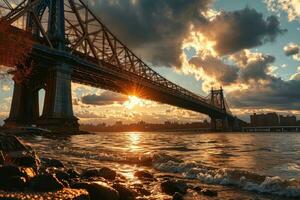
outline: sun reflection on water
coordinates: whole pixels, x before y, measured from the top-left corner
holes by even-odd
[[[129,149],[131,152],[135,152],[141,149],[141,147],[139,146],[141,138],[141,134],[137,132],[130,132],[128,135],[128,140],[129,144],[128,145]]]

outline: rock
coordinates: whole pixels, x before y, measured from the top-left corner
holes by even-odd
[[[184,199],[183,195],[177,192],[173,195],[173,196],[172,200],[183,200]]]
[[[153,179],[154,178],[152,174],[149,172],[145,170],[143,171],[138,171],[134,173],[134,176],[138,177],[140,179]]]
[[[62,180],[69,181],[70,179],[70,175],[66,172],[62,171],[59,171],[55,172],[55,174],[56,178],[60,180],[61,182]]]
[[[12,152],[7,154],[7,156],[11,159],[12,159],[14,164],[23,167],[28,167],[33,168],[37,170],[38,169],[40,165],[40,161],[38,157],[37,157],[35,153],[23,152]]]
[[[139,188],[135,188],[136,191],[142,196],[147,196],[151,195],[151,192],[141,187]]]
[[[64,164],[59,160],[55,159],[43,158],[41,159],[42,161],[43,166],[48,167],[63,168],[64,168]]]
[[[0,151],[0,165],[3,165],[5,162],[4,156],[2,151]]]
[[[81,175],[82,177],[87,178],[98,177],[99,175],[99,170],[97,169],[88,169],[84,171],[83,171]]]
[[[202,189],[201,192],[201,194],[212,197],[214,197],[218,195],[217,191],[211,190],[204,188],[206,189]]]
[[[117,175],[115,171],[110,169],[106,167],[104,167],[100,169],[98,173],[98,175],[108,180],[114,180],[116,176]]]
[[[24,144],[22,144],[18,138],[14,136],[10,135],[2,134],[0,134],[0,151],[3,151],[4,153],[8,152],[19,151],[27,151],[27,149]]]
[[[192,188],[194,189],[193,190],[197,192],[201,192],[202,188],[200,186],[196,186]]]
[[[6,190],[22,190],[25,186],[26,182],[25,175],[20,168],[19,168],[15,166],[4,166],[0,168],[0,188]]]
[[[88,191],[90,198],[90,200],[120,200],[119,192],[113,188],[109,186],[104,183],[99,182],[95,182],[93,183],[77,183],[72,185],[72,188],[79,189],[84,189]]]
[[[136,195],[133,191],[129,189],[125,186],[121,184],[114,184],[112,187],[119,192],[120,200],[134,200]]]
[[[54,176],[51,174],[41,174],[43,175],[38,175],[31,179],[29,183],[30,187],[33,191],[40,192],[47,192],[60,190],[64,187],[62,183]]]
[[[69,175],[69,176],[71,179],[80,177],[79,171],[78,173],[76,170],[72,169],[68,169],[67,172]]]
[[[8,165],[1,167],[0,170],[0,179],[1,181],[7,177],[18,176],[22,176],[20,177],[24,176],[24,174],[21,169],[16,166]]]
[[[173,195],[177,192],[182,193],[180,194],[184,194],[186,193],[188,188],[187,184],[183,181],[177,180],[167,180],[161,183],[161,188],[164,193],[171,195]]]
[[[11,177],[10,177],[4,180],[1,180],[2,183],[0,185],[1,185],[0,188],[4,189],[5,190],[13,191],[17,190],[20,191],[18,190],[23,190],[24,187],[25,189],[26,183],[26,179],[23,177],[17,176],[13,176]]]

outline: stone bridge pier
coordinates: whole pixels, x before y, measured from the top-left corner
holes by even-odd
[[[39,69],[44,71],[43,75],[40,74],[31,76],[33,77],[28,82],[20,84],[15,83],[11,107],[9,118],[5,120],[5,127],[17,127],[37,126],[61,133],[73,133],[79,131],[78,119],[74,116],[72,104],[71,83],[72,67],[64,62],[60,62],[52,64],[45,68]],[[39,115],[39,95],[38,93],[41,88],[45,89],[45,96],[42,115]]]
[[[235,131],[239,131],[241,129],[241,125],[239,123],[237,118],[235,118],[229,119],[228,117],[220,118],[211,117],[211,131],[215,132],[219,131],[228,132]]]

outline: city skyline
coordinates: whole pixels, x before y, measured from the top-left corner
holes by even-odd
[[[214,1],[190,1],[186,3],[179,1],[175,4],[170,1],[163,1],[151,2],[152,6],[146,5],[145,1],[111,1],[102,0],[95,2],[91,1],[90,5],[117,35],[154,69],[168,79],[185,88],[203,96],[207,95],[211,87],[223,87],[234,114],[244,119],[251,113],[274,112],[286,114],[293,114],[299,116],[300,105],[299,101],[300,77],[300,49],[299,42],[300,27],[299,20],[300,14],[299,9],[300,3],[294,0],[289,2],[268,0],[264,1],[239,1],[235,3],[222,0]],[[99,123],[104,122],[110,124],[120,120],[129,123],[142,120],[155,123],[163,121],[177,121],[188,122],[206,119],[207,116],[173,107],[140,99],[133,95],[129,97],[73,83],[72,88],[75,115],[79,118],[81,123]],[[0,80],[0,122],[8,116],[13,87],[12,82]],[[119,19],[126,19],[134,24],[134,29],[128,24]],[[39,97],[42,102],[43,94]],[[142,9],[144,14],[139,14]],[[143,25],[148,23],[147,28]],[[146,34],[149,30],[151,35]],[[163,5],[159,9],[158,5]]]

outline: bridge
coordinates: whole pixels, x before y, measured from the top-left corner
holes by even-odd
[[[122,42],[115,36],[89,6],[87,0],[2,0],[0,4],[0,21],[5,21],[18,30],[29,32],[36,41],[30,56],[33,72],[27,84],[19,84],[15,83],[10,114],[9,118],[5,120],[5,127],[29,125],[33,124],[57,131],[78,131],[78,120],[74,115],[72,106],[71,81],[86,85],[129,95],[133,94],[142,98],[156,101],[208,115],[211,119],[212,129],[232,130],[238,128],[239,120],[232,115],[224,97],[222,89],[214,90],[206,97],[199,96],[171,82],[157,73],[137,56]],[[38,90],[45,88],[45,97],[43,113],[39,116]]]

